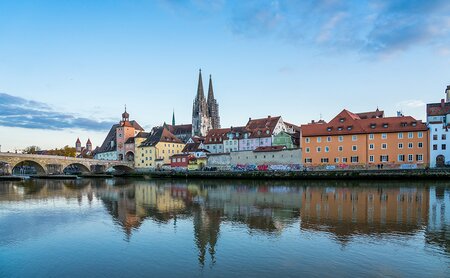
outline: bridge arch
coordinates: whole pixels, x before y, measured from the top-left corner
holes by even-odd
[[[89,168],[85,165],[81,163],[75,163],[77,162],[69,164],[63,169],[63,173],[66,174],[74,174],[89,173],[91,172]]]
[[[33,174],[45,175],[46,173],[45,166],[44,166],[37,162],[32,160],[23,160],[13,165],[12,170],[13,175],[35,175]]]
[[[135,155],[133,151],[128,151],[125,156],[125,160],[130,162],[134,162],[134,159]]]
[[[133,172],[135,170],[131,167],[126,165],[113,165],[112,168],[119,174],[125,174]]]

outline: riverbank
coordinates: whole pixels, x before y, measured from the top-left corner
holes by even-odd
[[[151,178],[162,178],[205,179],[284,179],[288,180],[317,179],[367,179],[371,180],[376,179],[450,179],[450,169],[429,170],[423,169],[415,169],[413,170],[351,170],[329,171],[296,171],[284,172],[254,171],[245,172],[231,171],[192,171],[186,172],[164,171],[157,171],[146,173],[136,173],[125,175],[128,177],[138,177],[147,176]]]

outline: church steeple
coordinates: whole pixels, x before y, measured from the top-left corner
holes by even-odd
[[[199,69],[199,77],[198,84],[197,95],[197,99],[201,101],[202,100],[205,98],[204,93],[203,84],[202,80],[201,69]]]
[[[172,123],[173,126],[175,126],[175,114],[173,109]]]
[[[209,81],[208,96],[208,101],[207,99],[208,103],[209,103],[214,100],[214,95],[212,81],[211,74],[209,77]]]

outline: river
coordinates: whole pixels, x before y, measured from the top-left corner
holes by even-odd
[[[80,179],[67,181],[47,180],[31,180],[20,182],[0,182],[0,277],[258,277],[450,277],[450,183],[441,182],[335,181],[229,181],[108,179]]]

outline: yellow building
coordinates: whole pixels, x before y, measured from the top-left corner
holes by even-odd
[[[201,170],[206,166],[207,162],[207,157],[197,157],[199,158],[195,158],[189,161],[188,166],[188,170]]]
[[[155,127],[144,141],[139,144],[136,144],[135,157],[135,168],[159,168],[165,165],[170,165],[170,158],[172,155],[181,153],[185,145],[185,144],[174,135],[167,129],[163,127]]]

